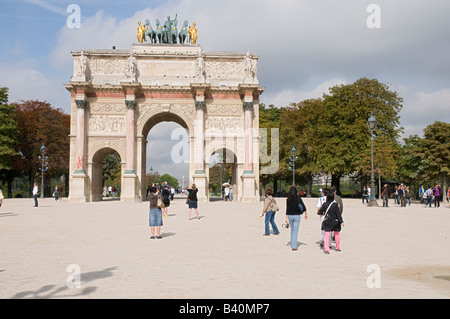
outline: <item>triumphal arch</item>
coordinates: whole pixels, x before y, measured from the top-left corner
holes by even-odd
[[[151,127],[163,121],[174,121],[188,131],[189,183],[196,183],[199,201],[209,201],[209,159],[211,154],[220,151],[227,155],[227,162],[233,162],[233,179],[231,183],[235,185],[235,198],[240,201],[259,201],[259,147],[258,138],[259,96],[263,91],[257,79],[257,62],[259,57],[248,52],[204,52],[199,44],[137,43],[127,50],[111,49],[92,49],[72,52],[74,63],[73,75],[70,82],[64,85],[71,95],[70,174],[70,201],[75,202],[97,201],[102,199],[102,163],[107,154],[118,152],[121,160],[121,201],[139,202],[145,199],[147,185],[145,185],[147,145],[146,139]]]

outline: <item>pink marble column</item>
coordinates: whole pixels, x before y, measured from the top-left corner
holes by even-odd
[[[195,148],[196,152],[195,165],[195,169],[197,173],[204,172],[205,167],[204,164],[205,157],[204,148],[204,109],[206,108],[206,104],[204,100],[203,101],[203,94],[200,99],[198,97],[195,103],[197,114],[195,125]]]
[[[135,112],[136,102],[133,100],[125,100],[127,110],[126,117],[126,161],[125,174],[134,174],[135,172],[134,166],[135,158]]]
[[[76,147],[76,173],[84,173],[85,155],[85,109],[87,104],[87,100],[75,100],[77,108],[77,124]]]
[[[244,103],[244,124],[245,132],[244,130],[245,138],[245,152],[244,169],[244,173],[253,173],[253,101],[249,102],[248,101]]]

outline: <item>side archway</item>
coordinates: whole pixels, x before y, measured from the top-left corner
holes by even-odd
[[[91,158],[88,163],[89,174],[91,177],[91,184],[90,201],[101,201],[103,198],[103,188],[107,185],[103,185],[104,180],[103,177],[103,165],[105,158],[109,155],[114,154],[118,154],[119,159],[121,168],[121,174],[120,172],[121,180],[122,185],[123,173],[123,167],[124,165],[122,160],[123,156],[118,151],[112,148],[108,147],[103,147],[94,152]],[[119,185],[115,185],[116,187]]]

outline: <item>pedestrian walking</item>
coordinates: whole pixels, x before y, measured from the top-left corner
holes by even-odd
[[[0,185],[0,208],[2,206],[4,197],[2,192],[2,188]]]
[[[162,216],[164,217],[168,217],[168,208],[170,205],[170,192],[167,185],[164,185],[162,192],[162,199],[165,206],[166,207],[162,208]]]
[[[305,205],[303,201],[300,196],[298,196],[297,190],[295,187],[291,187],[289,191],[288,196],[286,202],[286,224],[289,224],[291,229],[290,236],[291,247],[292,251],[298,250],[298,237],[299,227],[301,220],[301,215],[305,213],[305,219],[307,219],[307,210]]]
[[[323,215],[324,217],[321,228],[325,232],[324,237],[324,250],[325,254],[329,254],[330,248],[330,236],[332,230],[334,232],[335,238],[336,251],[341,251],[340,242],[340,236],[341,226],[344,226],[344,222],[339,207],[337,203],[334,199],[334,193],[329,193],[326,198],[326,201],[323,205],[319,210],[319,213]]]
[[[60,185],[58,185],[58,199],[61,200],[62,200],[63,194],[63,187]]]
[[[406,186],[405,191],[405,207],[407,202],[409,207],[410,205],[411,207],[411,200],[409,186]]]
[[[224,199],[225,203],[227,201],[229,201],[229,187],[227,184],[224,189]]]
[[[406,207],[405,199],[405,195],[404,188],[403,184],[401,184],[398,189],[398,195],[400,202],[400,206],[402,207]]]
[[[273,193],[272,189],[267,189],[265,193],[265,200],[264,200],[262,213],[260,217],[264,217],[265,215],[265,231],[263,235],[264,236],[269,236],[270,234],[270,225],[272,226],[273,232],[274,235],[278,235],[279,231],[275,222],[275,215],[277,210],[274,207],[278,206],[275,200],[272,195],[273,195]]]
[[[56,184],[54,190],[53,196],[54,194],[55,201],[58,201],[58,195],[59,195],[58,191],[58,187]]]
[[[419,191],[420,203],[423,204],[424,202],[424,197],[425,189],[423,185],[421,185],[420,189],[419,187]]]
[[[32,189],[32,194],[34,199],[34,203],[35,203],[34,207],[38,207],[38,187],[36,183],[34,183],[33,190]]]
[[[157,205],[158,198],[159,196],[158,191],[156,187],[152,187],[150,192],[147,198],[148,199],[150,203],[149,216],[149,224],[151,231],[151,239],[156,239],[154,238],[160,239],[162,238],[161,233],[161,226],[163,225],[162,218],[162,213],[161,209]],[[156,237],[155,235],[156,232]]]
[[[191,220],[191,212],[194,208],[196,215],[198,221],[200,219],[198,211],[198,199],[197,197],[198,189],[195,184],[192,184],[188,190],[188,206],[189,204],[188,220]]]
[[[433,189],[434,203],[434,207],[437,208],[435,207],[439,208],[440,206],[440,199],[441,193],[440,195],[441,189],[440,187],[437,183]]]
[[[319,213],[319,211],[323,205],[326,201],[327,195],[329,194],[329,190],[327,189],[321,189],[321,194],[322,196],[320,197],[316,206],[317,210],[317,214],[320,215],[320,225],[322,224],[324,217],[324,215]],[[321,230],[321,234],[320,247],[323,248],[324,242],[324,232],[325,231]]]
[[[388,184],[385,184],[383,188],[382,194],[383,198],[383,207],[388,207],[389,191],[389,189]]]
[[[398,193],[398,188],[400,187],[396,186],[395,185],[394,196],[394,201],[395,205],[400,205],[400,203]]]
[[[429,187],[428,185],[428,187],[424,195],[424,199],[426,199],[426,202],[425,207],[427,207],[427,204],[431,209],[431,205],[433,198],[433,192],[430,185]]]
[[[230,185],[229,188],[229,198],[230,202],[232,202],[234,197],[234,189],[233,185]]]

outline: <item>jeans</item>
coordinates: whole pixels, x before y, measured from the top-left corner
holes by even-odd
[[[293,249],[297,249],[298,245],[298,236],[299,228],[301,217],[301,215],[288,215],[288,218],[291,230],[290,236],[291,240],[291,248]]]
[[[434,207],[440,207],[440,196],[435,196],[434,199]],[[431,203],[430,206],[431,208]]]
[[[279,234],[279,231],[275,222],[275,212],[271,211],[269,211],[265,213],[265,235],[270,235],[270,225],[272,225],[273,231],[275,235]]]
[[[34,203],[35,203],[34,207],[38,207],[38,198],[37,200],[38,196],[36,193],[34,196],[33,194],[34,199]]]
[[[388,197],[389,196],[385,195],[383,197],[383,207],[388,207]]]

